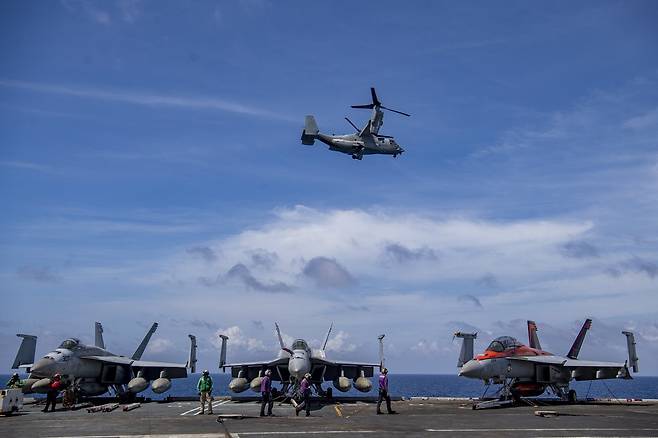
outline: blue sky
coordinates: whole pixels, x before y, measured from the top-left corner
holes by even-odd
[[[0,233],[0,292],[11,311],[0,316],[0,361],[8,367],[18,345],[15,331],[39,335],[38,354],[48,351],[64,337],[76,335],[91,342],[93,321],[103,320],[110,349],[130,353],[152,320],[161,323],[148,354],[153,358],[183,360],[189,331],[200,337],[202,367],[215,368],[217,332],[230,332],[233,359],[257,359],[276,353],[272,324],[278,320],[287,336],[304,336],[318,343],[331,320],[337,324],[330,355],[368,360],[376,355],[376,335],[387,332],[389,363],[398,372],[453,372],[458,346],[449,339],[452,330],[478,329],[480,346],[499,333],[524,337],[524,319],[536,319],[545,347],[563,354],[585,316],[596,320],[583,356],[624,360],[622,329],[636,329],[643,373],[658,375],[658,88],[658,7],[655,2],[452,2],[251,2],[76,1],[4,1],[0,6]],[[413,114],[410,119],[386,113],[382,133],[393,134],[407,152],[401,157],[367,156],[361,163],[317,145],[304,147],[299,140],[304,114],[314,114],[323,133],[349,133],[344,115],[361,125],[369,115],[348,105],[368,102],[370,86],[375,86],[384,104]]]

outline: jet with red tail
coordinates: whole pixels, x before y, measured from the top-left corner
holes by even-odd
[[[559,356],[542,349],[537,333],[537,326],[534,321],[527,321],[529,342],[526,346],[511,336],[502,336],[493,340],[482,354],[473,356],[473,345],[478,333],[466,333],[458,332],[454,335],[462,339],[462,346],[458,363],[459,376],[484,380],[487,383],[501,384],[501,399],[538,396],[549,390],[562,399],[575,402],[577,398],[575,390],[569,388],[570,381],[595,380],[616,378],[627,379],[632,378],[629,368],[638,373],[638,359],[636,353],[634,333],[626,331],[621,332],[627,337],[628,360],[623,363],[582,360],[578,358],[586,333],[590,329],[592,320],[587,318],[566,356]]]

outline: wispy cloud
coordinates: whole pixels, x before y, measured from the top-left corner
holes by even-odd
[[[49,166],[41,164],[31,162],[19,161],[0,161],[0,166],[13,168],[18,169],[22,169],[35,171],[47,173],[52,172],[52,168]]]
[[[294,117],[226,100],[218,98],[196,97],[153,94],[146,92],[66,86],[67,85],[37,83],[4,79],[0,79],[0,86],[15,89],[22,89],[37,92],[116,102],[145,106],[168,108],[176,108],[202,110],[216,110],[236,114],[275,120],[288,121],[297,121]]]

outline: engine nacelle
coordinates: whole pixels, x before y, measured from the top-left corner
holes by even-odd
[[[260,389],[263,378],[261,377],[255,377],[250,383],[250,389],[255,392],[260,393]]]
[[[130,392],[135,394],[145,390],[148,387],[149,383],[145,378],[139,376],[130,380],[128,384],[128,389]]]
[[[245,378],[238,377],[231,380],[229,384],[229,390],[236,393],[240,393],[244,391],[249,388],[249,381]]]
[[[42,394],[47,393],[50,388],[51,381],[50,378],[44,378],[39,380],[38,380],[32,384],[31,388],[32,392],[38,393]]]
[[[358,391],[363,392],[367,392],[371,391],[372,387],[372,383],[370,379],[365,377],[360,377],[355,380],[354,386]]]
[[[160,394],[170,389],[171,385],[171,380],[168,380],[170,379],[164,377],[160,377],[152,382],[151,387],[152,391],[157,394]]]
[[[96,382],[86,382],[78,384],[78,388],[83,395],[90,396],[97,396],[106,393],[108,389],[107,386],[101,384]]]
[[[335,388],[342,392],[346,392],[350,390],[352,383],[350,379],[342,376],[337,378],[337,379],[333,381],[333,384]]]

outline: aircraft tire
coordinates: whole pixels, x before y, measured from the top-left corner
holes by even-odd
[[[577,401],[577,394],[575,390],[574,389],[570,389],[567,395],[568,402],[571,404],[575,404]]]
[[[333,398],[333,388],[330,388],[330,387],[326,389],[326,398],[330,400]]]

